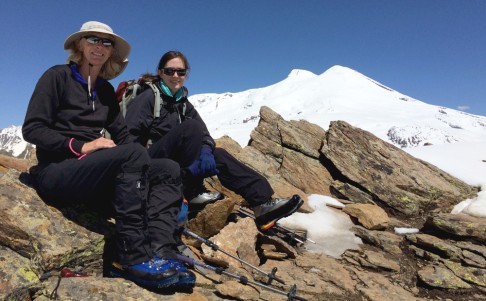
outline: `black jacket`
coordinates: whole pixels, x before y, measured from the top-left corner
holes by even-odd
[[[127,111],[125,118],[129,132],[133,137],[136,142],[146,145],[149,139],[155,143],[171,130],[183,122],[188,119],[194,119],[200,121],[203,125],[204,131],[202,144],[206,144],[214,150],[215,144],[214,139],[211,137],[206,125],[192,104],[188,101],[187,94],[187,89],[183,87],[184,94],[182,98],[176,102],[174,97],[169,96],[160,91],[163,103],[160,112],[160,117],[156,118],[153,116],[155,101],[155,95],[152,89],[148,88],[138,95],[128,104]]]
[[[87,84],[82,84],[74,79],[69,65],[57,65],[47,70],[38,81],[30,101],[22,129],[23,136],[26,141],[36,145],[39,164],[54,162],[59,162],[65,159],[79,157],[84,143],[100,138],[102,129],[107,129],[116,144],[122,144],[130,141],[129,135],[121,113],[119,107],[113,86],[107,81],[96,87],[96,96],[93,101],[89,96]]]

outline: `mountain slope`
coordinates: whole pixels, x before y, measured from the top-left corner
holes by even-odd
[[[251,131],[258,125],[260,107],[264,105],[271,108],[287,120],[306,120],[327,129],[331,120],[343,120],[354,126],[367,130],[382,139],[400,147],[412,147],[432,144],[436,145],[460,142],[471,142],[486,141],[486,117],[474,115],[448,108],[430,105],[398,92],[358,72],[344,66],[334,66],[320,75],[304,70],[292,70],[285,79],[273,85],[236,93],[210,94],[201,94],[190,96],[191,101],[205,120],[213,137],[218,138],[226,134],[244,146],[249,140]],[[12,126],[0,131],[0,151],[16,157],[26,157],[31,146],[22,139],[20,127]]]
[[[31,149],[34,148],[30,144],[23,140],[20,126],[16,126],[12,125],[10,127],[0,130],[0,153],[6,154],[14,157],[23,158],[27,158],[29,154]]]
[[[486,137],[486,118],[443,107],[430,105],[398,92],[349,68],[335,65],[319,76],[304,70],[293,70],[285,80],[267,87],[249,90],[237,93],[211,94],[202,94],[191,96],[190,100],[196,107],[207,123],[210,131],[215,138],[227,135],[238,141],[243,146],[247,144],[252,129],[257,125],[259,108],[263,105],[270,107],[287,120],[296,119],[304,119],[327,129],[330,121],[343,119],[353,125],[371,132],[382,139],[401,147],[419,146],[426,144],[439,144],[463,141],[484,141]]]

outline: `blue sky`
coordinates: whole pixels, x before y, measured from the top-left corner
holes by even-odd
[[[349,67],[398,91],[425,102],[486,116],[486,1],[480,0],[344,0],[340,1],[310,0],[306,1],[270,0],[138,1],[53,1],[2,0],[0,4],[0,17],[3,27],[0,36],[3,45],[0,49],[0,82],[2,109],[0,113],[0,128],[22,124],[28,102],[37,81],[44,71],[53,65],[65,63],[67,52],[63,50],[63,42],[67,36],[78,30],[84,21],[95,20],[106,23],[132,44],[129,66],[123,74],[111,81],[115,87],[123,80],[137,77],[144,72],[154,72],[160,56],[169,49],[181,50],[188,56],[192,69],[186,84],[191,94],[235,92],[268,86],[283,80],[294,69],[304,69],[319,75],[334,65]]]

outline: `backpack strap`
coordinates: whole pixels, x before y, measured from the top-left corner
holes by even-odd
[[[154,82],[150,81],[146,81],[148,82],[144,82],[153,90],[155,96],[153,117],[156,118],[160,117],[160,113],[163,103],[162,97],[161,96],[161,92]],[[147,146],[145,147],[149,148],[153,143],[151,139],[150,138],[147,142]]]
[[[134,97],[138,94],[138,90],[142,88],[138,81],[134,80],[128,80],[126,90],[123,94],[121,101],[121,111],[124,117],[126,116],[127,110],[127,105],[129,100]]]
[[[161,92],[154,82],[149,81],[145,83],[153,90],[155,96],[154,109],[154,113],[153,111],[154,118],[156,118],[160,117],[160,111],[162,107],[163,103],[161,95]]]

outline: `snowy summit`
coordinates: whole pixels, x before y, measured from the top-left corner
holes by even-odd
[[[477,178],[476,174],[481,173],[486,175],[486,154],[477,153],[486,146],[486,117],[470,114],[449,108],[431,105],[401,93],[347,67],[335,66],[319,75],[303,70],[292,70],[287,78],[271,86],[234,93],[192,95],[190,99],[205,120],[212,135],[216,138],[226,135],[234,139],[242,146],[247,145],[251,132],[258,124],[260,107],[264,105],[279,113],[285,120],[299,120],[303,119],[316,124],[327,130],[331,121],[344,120],[352,125],[368,131],[385,141],[395,145],[415,156],[431,163],[472,185],[479,185],[486,180]],[[451,156],[457,161],[451,165]]]
[[[215,139],[225,135],[234,139],[242,146],[246,146],[250,138],[250,133],[258,124],[260,107],[264,105],[269,107],[287,120],[305,120],[318,125],[327,130],[331,121],[343,120],[356,127],[363,129],[417,157],[434,165],[471,185],[481,186],[483,191],[474,199],[466,200],[459,200],[454,212],[486,217],[486,152],[486,117],[470,114],[449,108],[431,105],[401,93],[349,68],[341,66],[335,66],[319,75],[303,70],[294,70],[282,81],[270,86],[236,93],[191,95],[190,99],[206,122],[209,130]],[[306,216],[313,221],[320,220]]]

